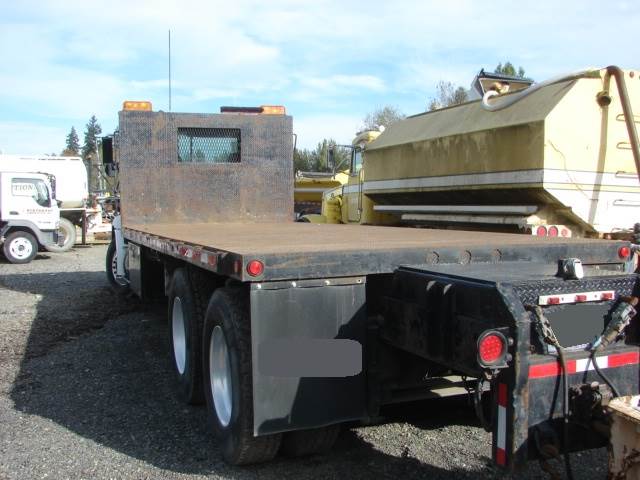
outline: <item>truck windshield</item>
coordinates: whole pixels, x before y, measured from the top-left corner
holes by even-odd
[[[43,207],[50,207],[50,199],[49,190],[46,184],[43,180],[30,178],[12,178],[12,194],[15,196],[31,196],[37,204]]]

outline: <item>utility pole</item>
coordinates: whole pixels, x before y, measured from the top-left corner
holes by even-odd
[[[169,111],[170,113],[172,109],[171,102],[171,32],[169,29],[168,34],[168,74],[169,96]]]

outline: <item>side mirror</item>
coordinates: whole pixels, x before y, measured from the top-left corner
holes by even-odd
[[[113,137],[109,136],[105,137],[102,137],[101,142],[101,154],[103,166],[104,165],[114,164],[113,153]]]

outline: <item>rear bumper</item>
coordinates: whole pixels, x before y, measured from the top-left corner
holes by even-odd
[[[578,451],[605,446],[607,442],[607,427],[602,404],[594,404],[591,412],[581,412],[570,393],[571,412],[568,441],[565,446],[563,431],[563,395],[560,363],[551,355],[531,355],[528,368],[522,369],[523,381],[519,389],[505,382],[498,382],[495,386],[494,426],[493,439],[493,459],[499,466],[511,469],[518,469],[528,461],[545,457],[543,445],[558,452],[569,451]],[[640,348],[633,346],[612,348],[597,355],[596,360],[600,369],[622,395],[637,394],[640,383]],[[568,354],[566,359],[568,387],[572,393],[578,391],[582,385],[607,390],[603,380],[597,373],[585,351],[578,354]],[[600,396],[602,391],[594,396]]]

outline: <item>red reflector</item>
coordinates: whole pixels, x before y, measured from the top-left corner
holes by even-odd
[[[557,227],[555,226],[551,226],[548,230],[548,236],[553,237],[557,237],[559,233],[559,231]]]
[[[559,298],[561,297],[551,297],[547,299],[547,304],[553,305],[560,304],[561,299]]]
[[[629,247],[627,246],[623,246],[619,248],[618,253],[619,257],[624,260],[624,259],[628,259],[631,253],[631,251]]]
[[[587,300],[587,295],[581,294],[577,295],[576,294],[575,301],[578,302],[586,302]]]
[[[538,226],[536,230],[536,235],[539,236],[545,236],[547,235],[547,231],[546,227],[542,226]]]
[[[490,333],[482,338],[479,343],[479,356],[481,361],[486,364],[492,364],[499,360],[503,355],[505,347],[504,338],[498,334]]]
[[[614,298],[614,294],[610,292],[606,292],[602,294],[601,297],[602,300],[611,300]]]
[[[254,277],[258,276],[262,274],[264,270],[264,266],[263,263],[257,260],[253,260],[248,263],[246,268],[247,272],[249,275]]]
[[[569,237],[570,235],[570,231],[568,229],[564,228],[561,231],[561,236],[564,237]]]

